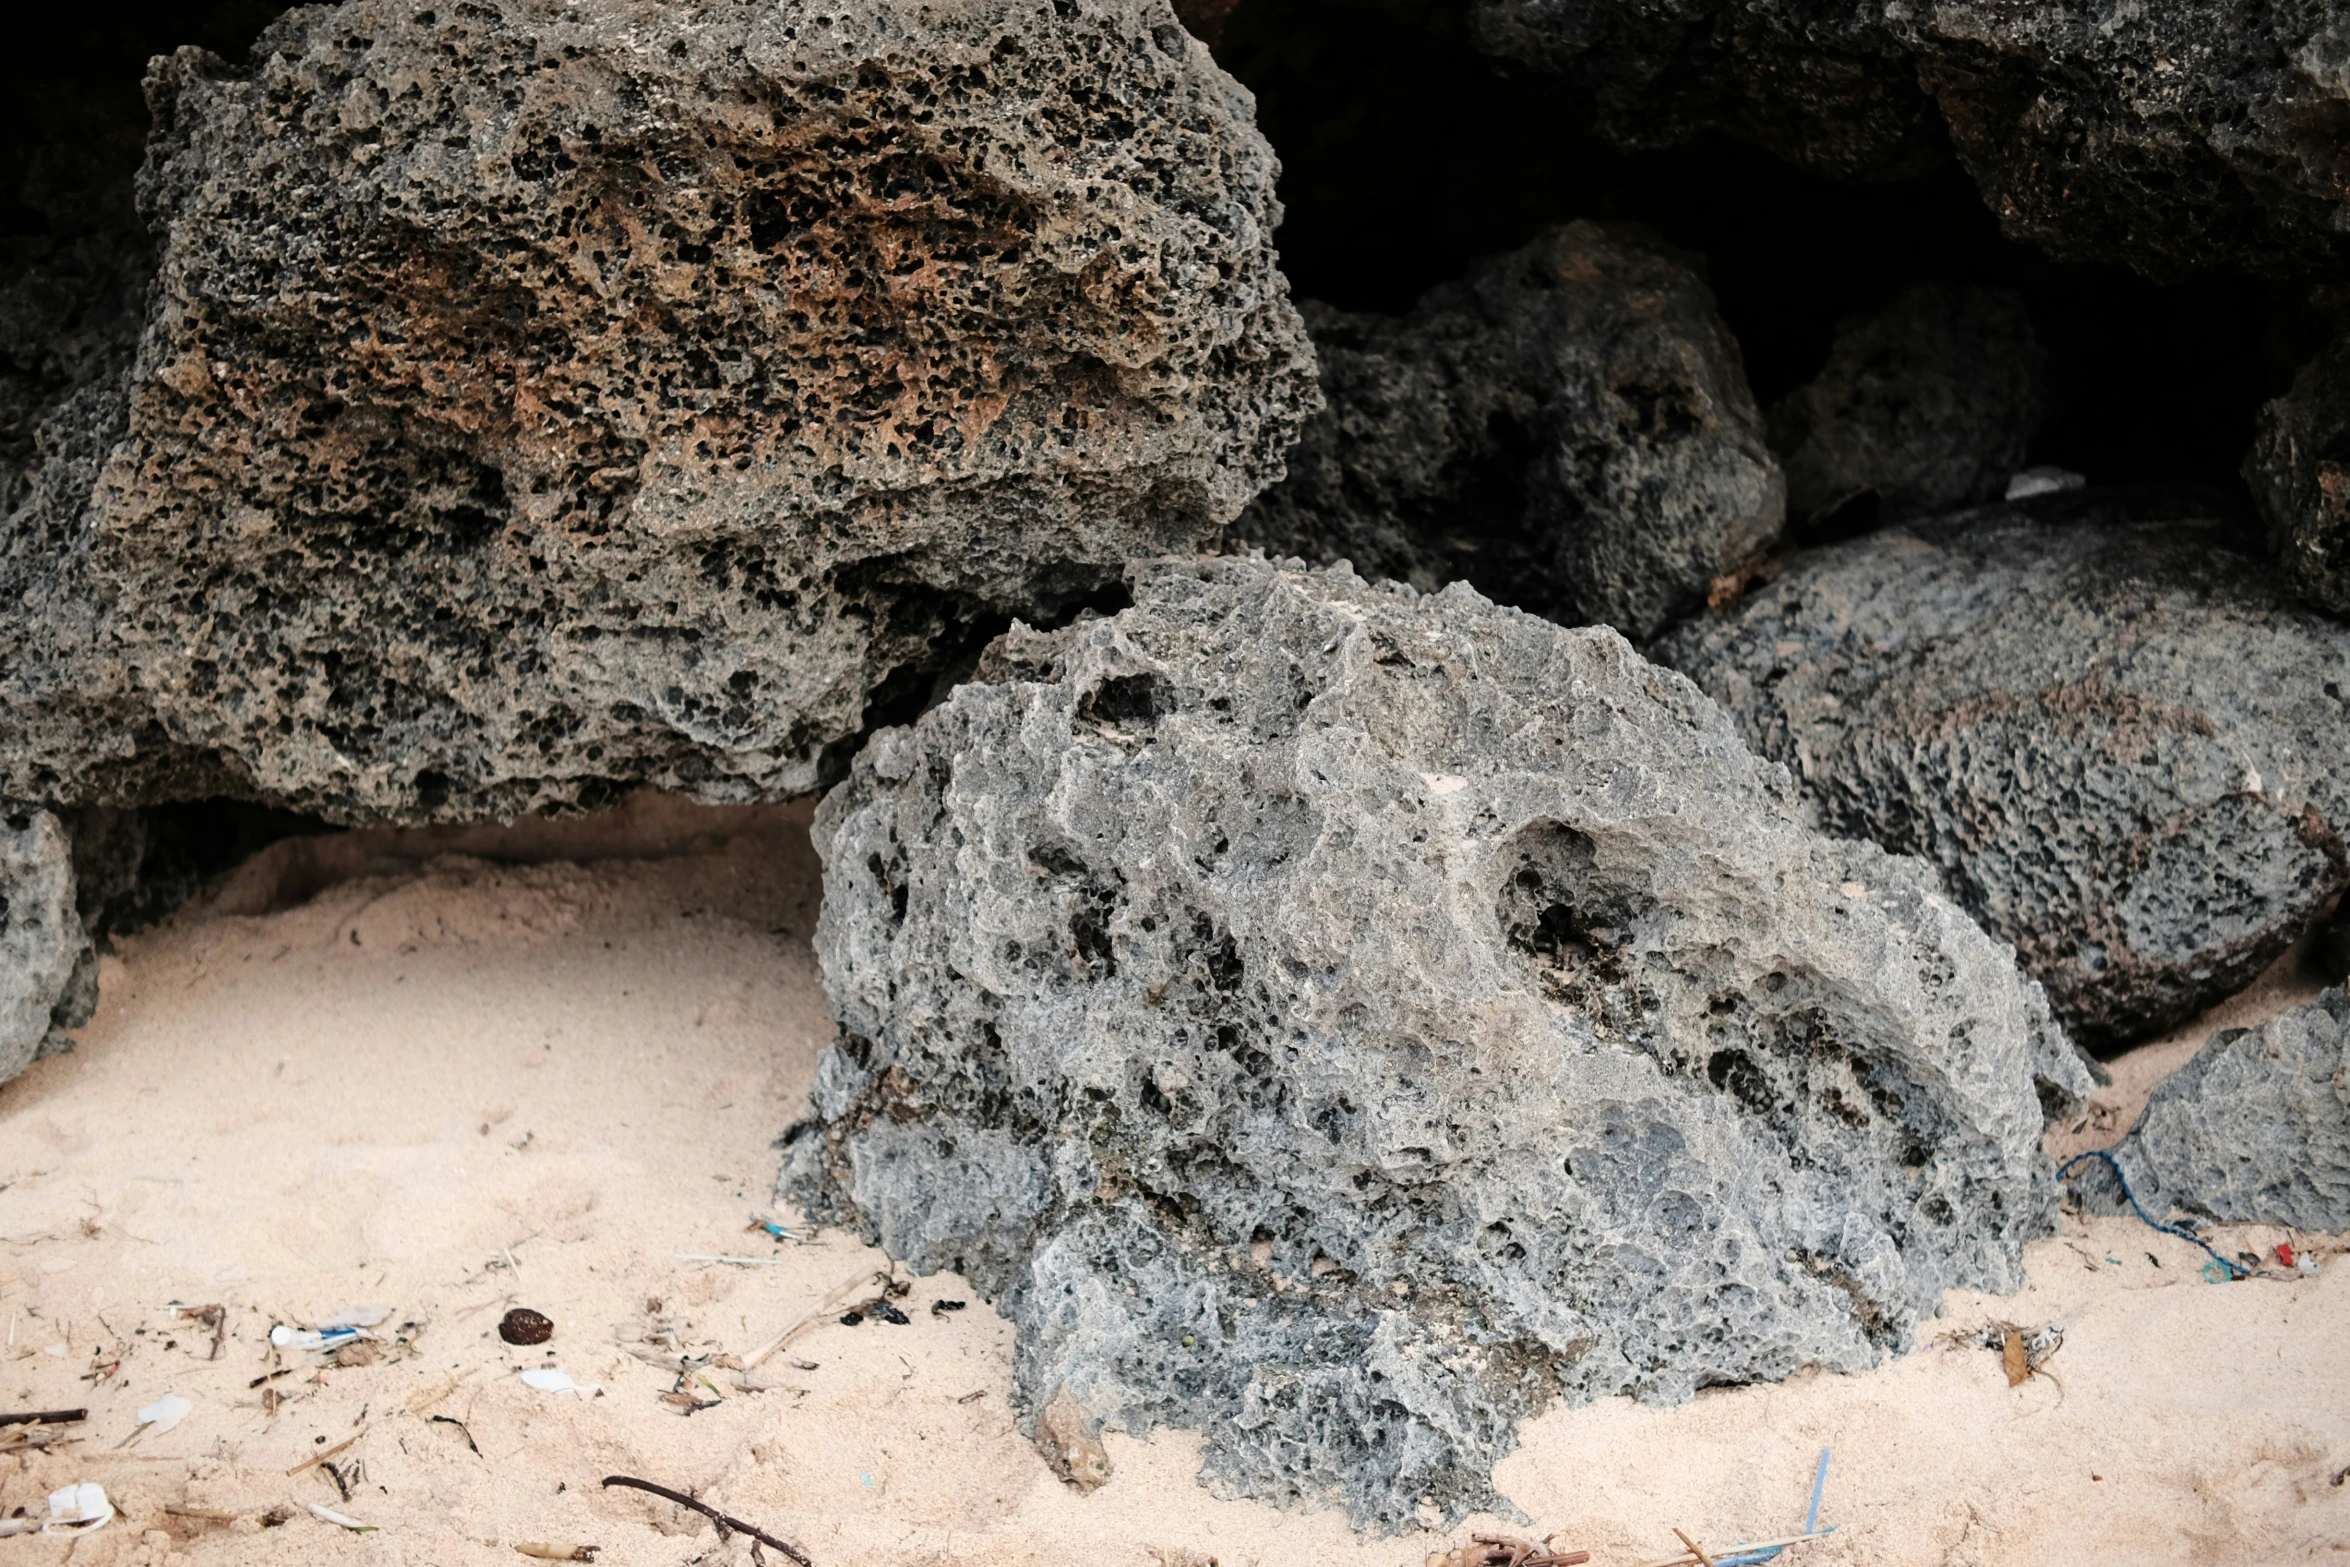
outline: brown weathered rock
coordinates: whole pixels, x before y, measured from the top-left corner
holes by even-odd
[[[242,69],[187,49],[152,73],[156,125],[140,195],[161,239],[160,273],[127,403],[90,409],[74,451],[105,456],[101,482],[50,463],[0,531],[0,598],[17,618],[17,655],[0,675],[0,792],[79,804],[236,793],[347,819],[454,818],[600,800],[637,781],[728,800],[814,788],[878,708],[918,698],[957,651],[1013,614],[1047,619],[1113,584],[1127,556],[1203,545],[1270,479],[1313,396],[1310,352],[1273,259],[1274,163],[1240,91],[1158,0],[1066,7],[998,0],[943,11],[904,0],[860,0],[817,13],[735,0],[415,5],[356,0],[282,17]]]

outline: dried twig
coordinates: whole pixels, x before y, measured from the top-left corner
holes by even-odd
[[[307,1470],[339,1455],[359,1442],[368,1433],[363,1429],[351,1437],[332,1447],[322,1450],[285,1472],[288,1477],[298,1476]]]
[[[0,1412],[0,1427],[23,1425],[51,1425],[81,1422],[87,1419],[88,1412],[86,1408],[77,1409],[23,1412]]]
[[[1741,1555],[1764,1550],[1772,1550],[1826,1536],[1831,1530],[1815,1530],[1806,1533],[1775,1539],[1743,1543],[1733,1547],[1722,1548],[1726,1553]],[[1635,1563],[1633,1567],[1697,1567],[1700,1558],[1685,1552],[1678,1556]]]
[[[619,1486],[641,1490],[700,1513],[712,1520],[718,1527],[722,1544],[730,1532],[738,1532],[758,1543],[773,1547],[804,1567],[813,1567],[811,1559],[797,1547],[713,1508],[689,1496],[651,1482],[627,1476],[606,1476],[600,1484],[605,1487]]]
[[[801,1332],[827,1317],[841,1302],[875,1278],[887,1279],[885,1270],[868,1268],[861,1270],[830,1293],[817,1305],[768,1342],[741,1359],[739,1370],[747,1372],[754,1369],[766,1358],[782,1348]]]
[[[1690,1536],[1676,1527],[1673,1531],[1700,1565],[1700,1567],[1715,1567],[1713,1560]]]

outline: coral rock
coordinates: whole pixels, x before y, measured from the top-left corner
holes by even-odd
[[[1454,586],[1437,595],[1229,558],[1136,567],[1133,608],[1049,634],[1014,630],[941,707],[875,737],[817,815],[826,891],[817,950],[844,1036],[822,1059],[814,1118],[789,1138],[785,1193],[872,1236],[915,1269],[963,1269],[1016,1325],[1016,1390],[1032,1412],[1061,1394],[1111,1428],[1205,1427],[1208,1477],[1223,1491],[1347,1508],[1366,1525],[1506,1506],[1489,1479],[1521,1416],[1560,1396],[1681,1400],[1701,1386],[1872,1364],[1953,1284],[2006,1288],[2051,1209],[2042,1109],[2084,1093],[2088,1079],[2010,954],[1935,890],[1928,868],[1803,826],[1782,770],[1754,758],[1708,700],[1605,629],[1564,630]]]
[[[48,812],[0,804],[0,1083],[14,1076],[39,1057],[71,1047],[63,1031],[87,1022],[96,1005],[96,959],[78,914],[70,843],[62,824]]]
[[[2280,1225],[2329,1234],[2350,1228],[2350,997],[2337,988],[2254,1029],[2225,1030],[2215,1035],[2188,1064],[2158,1085],[2139,1124],[2114,1152],[2140,1199],[2158,1218],[2175,1209],[2206,1220]],[[2091,1171],[2092,1194],[2113,1183]],[[2119,1192],[2111,1190],[2103,1207],[2119,1208]]]
[[[1273,260],[1274,158],[1251,124],[1252,104],[1158,0],[995,0],[949,8],[866,0],[826,8],[640,0],[442,5],[357,1],[293,10],[265,32],[244,69],[189,49],[157,63],[141,201],[161,240],[157,282],[128,398],[96,487],[0,525],[0,598],[31,607],[0,693],[11,732],[0,789],[40,800],[116,803],[233,793],[352,821],[472,816],[602,800],[639,781],[729,800],[811,789],[840,745],[1015,613],[1043,618],[1114,585],[1125,557],[1206,542],[1268,481],[1314,397],[1309,346]]]
[[[1724,614],[1679,628],[1657,651],[1731,710],[1755,748],[1788,764],[1829,830],[1860,835],[1939,864],[1954,896],[2018,952],[2078,1039],[2121,1042],[2171,1026],[2243,986],[2317,920],[2347,879],[2342,831],[2350,824],[2350,629],[2291,603],[2271,567],[2221,547],[2227,530],[2172,509],[2167,520],[2129,520],[2093,495],[2053,498],[2047,517],[1999,506],[1899,528],[1796,558],[1777,579]]]
[[[1309,307],[1328,408],[1307,426],[1285,482],[1262,496],[1232,531],[1235,542],[1320,563],[1344,558],[1367,577],[1394,577],[1426,590],[1464,579],[1494,598],[1567,623],[1602,622],[1640,639],[1705,601],[1710,584],[1772,544],[1784,519],[1784,491],[1732,339],[1703,284],[1676,256],[1636,232],[1574,222],[1427,294],[1403,320]]]

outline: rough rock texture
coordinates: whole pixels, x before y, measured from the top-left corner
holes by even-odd
[[[2010,290],[1927,282],[1907,289],[1882,309],[1842,322],[1823,371],[1771,408],[1769,436],[1785,468],[1790,514],[1817,521],[1847,509],[1869,508],[1881,522],[1929,514],[2001,497],[2012,474],[2025,465],[2029,443],[2049,407],[2041,381],[2043,361],[2023,298]]]
[[[1756,760],[1702,695],[1601,628],[1567,631],[1453,585],[1439,595],[1232,558],[1138,566],[1132,609],[1047,635],[1015,629],[942,707],[875,738],[817,815],[827,885],[817,948],[844,1036],[821,1063],[815,1118],[790,1138],[785,1193],[867,1232],[916,1269],[961,1268],[1018,1325],[1017,1392],[1032,1412],[1065,1393],[1109,1427],[1203,1426],[1215,1485],[1280,1501],[1341,1502],[1365,1525],[1505,1506],[1488,1477],[1521,1415],[1561,1395],[1681,1400],[1704,1385],[1871,1364],[1953,1283],[2008,1287],[2052,1193],[2038,1143],[2044,1108],[2083,1093],[2088,1079],[2011,956],[1936,892],[1926,867],[1804,828],[1781,770]]]
[[[2350,615],[2350,340],[2338,343],[2303,368],[2286,394],[2263,407],[2254,446],[2245,461],[2244,476],[2269,527],[2270,542],[2295,590],[2308,600],[2337,614]]]
[[[2118,1042],[2165,1028],[2243,986],[2321,915],[2347,877],[2342,833],[2350,810],[2350,629],[2292,604],[2268,566],[2219,547],[2220,525],[2099,517],[2095,495],[2057,498],[2040,510],[1999,506],[1896,529],[1799,557],[1774,581],[1727,612],[1680,628],[1657,649],[1731,711],[1755,748],[1788,764],[1829,830],[1860,835],[1938,863],[1954,896],[2019,953],[2077,1039]]]
[[[2350,997],[2337,988],[2256,1028],[2220,1031],[2190,1062],[2157,1087],[2139,1124],[2114,1152],[2140,1200],[2158,1218],[2173,1210],[2214,1221],[2275,1224],[2328,1234],[2350,1229]],[[2120,1195],[2108,1175],[2086,1187],[2108,1207],[2119,1207]]]
[[[1465,579],[1493,598],[1568,623],[1601,622],[1643,638],[1704,601],[1710,581],[1754,557],[1776,538],[1784,517],[1783,489],[1732,338],[1704,285],[1679,258],[1639,231],[1573,222],[1428,293],[1403,320],[1308,306],[1327,404],[1289,458],[1289,479],[1263,495],[1232,530],[1235,543],[1319,562],[1347,559],[1366,577],[1392,577],[1426,589]]]
[[[247,71],[185,49],[150,77],[156,126],[140,193],[163,250],[126,419],[86,513],[73,482],[0,527],[0,587],[26,652],[0,676],[0,792],[74,802],[240,794],[352,820],[474,816],[598,799],[639,780],[722,799],[808,790],[874,707],[918,696],[962,644],[1011,613],[1047,617],[1114,583],[1126,556],[1207,541],[1268,481],[1313,397],[1310,350],[1273,260],[1274,158],[1251,125],[1252,103],[1157,0],[980,0],[950,8],[872,0],[831,7],[508,0],[429,7],[363,0],[290,12],[263,35]],[[96,409],[76,451],[113,444]]]
[[[0,804],[0,1083],[16,1075],[36,1058],[71,1047],[62,1031],[86,1023],[96,1008],[96,959],[76,911],[76,884],[67,835],[56,817],[45,811]]]
[[[1956,154],[2008,231],[2067,259],[2125,261],[2161,278],[2204,268],[2244,268],[2270,275],[2343,271],[2350,250],[2350,17],[2338,0],[2180,0],[2121,5],[2075,0],[1922,0],[1897,5],[1846,0],[1479,0],[1476,26],[1494,53],[1573,75],[1592,90],[1603,132],[1628,147],[1668,145],[1721,129],[1835,178],[1899,178]]]

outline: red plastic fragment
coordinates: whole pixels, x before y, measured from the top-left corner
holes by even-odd
[[[2276,1256],[2280,1264],[2288,1268],[2296,1266],[2296,1259],[2293,1247],[2288,1243],[2279,1243],[2276,1248]]]

